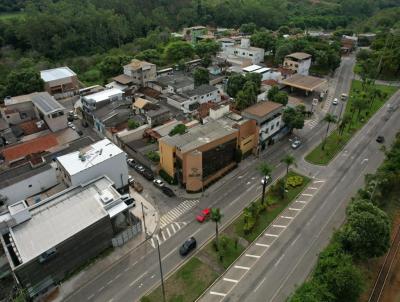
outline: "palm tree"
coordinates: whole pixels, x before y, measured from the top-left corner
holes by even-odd
[[[323,120],[323,121],[327,122],[327,128],[324,140],[322,146],[322,150],[324,150],[325,145],[326,141],[330,126],[331,123],[336,123],[337,121],[336,116],[329,113],[327,113]]]
[[[358,121],[361,111],[367,108],[368,106],[368,104],[365,99],[365,96],[361,96],[360,98],[356,98],[353,102],[352,105],[354,108],[354,109],[358,111],[357,114],[357,118],[356,118]]]
[[[349,114],[345,114],[341,120],[340,122],[339,129],[339,134],[342,135],[347,125],[351,123],[351,115]]]
[[[222,218],[222,214],[220,213],[220,209],[218,208],[212,208],[211,211],[211,219],[214,223],[215,221],[216,233],[216,248],[217,252],[219,248],[219,232],[218,225],[220,222]]]
[[[263,177],[263,183],[262,181],[263,186],[262,195],[261,204],[264,204],[265,195],[265,191],[267,183],[266,178],[268,175],[269,177],[272,171],[272,169],[270,166],[267,162],[262,162],[258,168]]]
[[[289,169],[291,165],[293,165],[297,166],[296,164],[296,160],[294,156],[290,154],[287,154],[283,159],[282,157],[281,162],[286,164],[286,178],[288,175]]]

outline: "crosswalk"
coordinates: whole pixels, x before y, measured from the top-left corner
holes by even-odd
[[[322,111],[326,113],[328,112],[330,107],[333,100],[333,97],[332,96],[328,96],[326,100],[323,108]]]
[[[319,119],[320,118],[316,117],[315,118],[308,120],[305,121],[305,125],[311,129],[312,129],[319,123]]]
[[[180,204],[162,216],[161,215],[160,222],[160,227],[161,229],[168,225],[169,224],[175,221],[182,215],[190,210],[199,203],[199,200],[185,200]]]
[[[172,222],[172,223],[167,226],[166,226],[157,233],[159,234],[154,234],[152,238],[150,239],[150,243],[153,248],[156,248],[156,241],[154,240],[158,240],[159,244],[161,244],[171,237],[183,227],[188,223],[185,222]]]

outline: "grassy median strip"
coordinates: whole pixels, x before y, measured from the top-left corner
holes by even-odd
[[[279,187],[280,181],[270,187],[266,195],[267,197],[268,205],[261,205],[261,200],[257,198],[245,211],[220,233],[217,251],[217,244],[214,239],[201,249],[198,254],[183,265],[179,270],[174,273],[165,281],[166,299],[169,302],[189,302],[197,299],[242,253],[247,245],[260,235],[267,227],[287,206],[291,202],[303,191],[310,181],[310,179],[291,171],[287,177],[299,177],[301,180],[296,187],[286,186],[285,194],[279,194]],[[249,213],[248,209],[252,207],[257,207],[261,209],[254,218],[254,224],[252,228],[244,232],[244,228],[245,216]],[[162,301],[161,285],[152,292],[140,300],[143,302],[157,302]],[[211,221],[207,223],[215,223]]]
[[[341,132],[339,131],[341,121],[339,121],[339,127],[331,133],[325,141],[325,145],[323,150],[323,141],[319,145],[305,157],[308,162],[319,165],[326,165],[341,151],[354,134],[366,124],[373,114],[377,112],[388,99],[393,95],[397,88],[392,86],[365,84],[364,87],[361,81],[353,80],[344,116],[348,119]],[[359,100],[363,100],[367,104],[361,105]]]

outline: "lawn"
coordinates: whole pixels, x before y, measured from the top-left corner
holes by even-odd
[[[267,227],[287,206],[290,203],[295,199],[297,195],[301,193],[310,181],[310,179],[304,176],[298,174],[294,172],[290,171],[288,176],[299,176],[303,177],[303,184],[295,188],[289,189],[285,196],[286,197],[282,200],[275,196],[270,193],[271,188],[266,194],[269,206],[267,211],[261,212],[253,229],[249,234],[245,234],[243,230],[244,220],[244,216],[243,212],[233,223],[235,231],[237,235],[244,238],[250,242],[254,241]],[[260,203],[261,198],[255,202]]]
[[[338,130],[334,130],[328,137],[326,141],[324,151],[322,148],[323,143],[320,144],[305,157],[308,162],[319,165],[326,165],[339,153],[355,133],[368,121],[375,112],[379,110],[386,101],[393,95],[397,88],[392,86],[378,85],[374,86],[384,94],[381,98],[376,98],[374,102],[366,109],[362,111],[358,117],[358,113],[353,110],[353,100],[357,98],[362,89],[362,85],[361,81],[353,80],[349,96],[348,103],[345,110],[345,115],[350,115],[352,118],[348,126],[346,126],[342,134],[339,134]]]
[[[216,272],[211,268],[196,257],[193,257],[175,273],[168,278],[165,282],[165,287],[166,301],[171,302],[188,302],[194,301],[218,276]],[[162,301],[162,294],[161,285],[149,295],[141,299],[142,302],[157,302]]]
[[[209,243],[204,249],[204,251],[208,257],[210,257],[213,262],[217,262],[219,266],[220,264],[225,269],[227,269],[240,255],[245,249],[242,245],[238,243],[238,237],[229,235],[225,232],[223,232],[220,237],[219,242],[219,251],[217,252],[215,248],[215,240]]]

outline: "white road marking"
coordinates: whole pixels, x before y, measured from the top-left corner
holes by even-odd
[[[107,285],[110,285],[113,281],[114,280],[109,280],[107,283]]]
[[[293,246],[299,238],[300,237],[300,233],[291,244],[290,246]]]
[[[286,216],[280,216],[281,218],[288,219],[292,219],[296,217]]]
[[[255,245],[263,247],[268,247],[266,248],[270,247],[270,245],[259,243],[255,243]]]
[[[281,256],[274,265],[276,267],[281,261],[285,255],[286,254],[282,254]]]
[[[288,226],[280,225],[272,225],[272,227],[279,228],[285,228]]]
[[[146,271],[133,281],[131,282],[129,286],[131,287],[145,275],[147,274],[147,271]]]
[[[162,228],[169,224],[173,222],[181,216],[192,209],[199,201],[200,200],[185,200],[180,204],[166,213],[166,214],[162,215],[160,219],[160,227]]]
[[[176,231],[174,225],[175,224],[171,224],[171,226],[173,230],[174,234]]]
[[[99,291],[97,292],[102,292],[100,291],[104,290],[105,287],[103,286],[97,290]]]
[[[252,258],[260,258],[260,256],[251,254],[247,254],[246,252],[245,256]]]
[[[161,234],[163,238],[163,241],[167,240],[166,239],[164,232],[165,231],[161,231]]]
[[[91,294],[87,299],[87,300],[91,300],[94,296],[94,294]]]
[[[212,295],[216,295],[224,297],[226,296],[226,294],[218,292],[212,291],[210,291],[211,296]]]
[[[121,273],[120,273],[116,275],[114,279],[115,280],[119,278],[120,276],[121,278]]]
[[[308,187],[308,189],[314,190],[318,190],[318,188],[314,187]]]
[[[151,279],[153,279],[155,277],[154,273],[150,278]]]
[[[319,183],[323,183],[326,181],[324,180],[316,180],[313,182],[314,184]]]
[[[265,280],[267,278],[265,277],[264,277],[254,290],[254,292],[256,292]]]
[[[289,208],[289,210],[297,211],[301,211],[301,209],[295,208]]]
[[[239,281],[234,279],[224,278],[222,279],[225,281],[234,283],[238,283]]]
[[[266,233],[265,235],[264,233],[264,236],[271,237],[279,237],[279,235]]]
[[[298,200],[295,201],[298,203],[306,204],[306,201]]]
[[[177,223],[175,221],[174,223],[178,228],[178,230],[182,227]]]
[[[124,269],[124,272],[126,272],[131,268],[129,267],[128,267]]]
[[[113,302],[114,300],[114,298],[112,298],[107,302]]]
[[[166,228],[168,235],[168,237],[171,237],[171,234],[169,228]]]
[[[303,193],[300,195],[312,197],[314,195],[311,194]]]
[[[235,264],[234,268],[245,270],[249,270],[250,268],[251,267],[247,267],[236,265]]]

